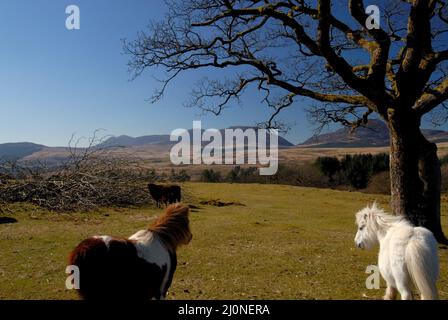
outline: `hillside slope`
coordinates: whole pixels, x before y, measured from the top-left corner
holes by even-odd
[[[381,120],[375,119],[371,119],[365,127],[359,127],[353,132],[348,128],[342,128],[335,131],[311,137],[298,146],[321,148],[338,148],[383,147],[389,145],[389,132],[386,124]],[[448,132],[442,130],[422,129],[423,134],[431,141],[439,143],[448,141]]]

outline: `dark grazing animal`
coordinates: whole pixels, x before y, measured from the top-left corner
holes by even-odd
[[[181,201],[181,187],[177,185],[158,185],[152,183],[148,184],[148,189],[158,208],[162,204],[166,205],[169,204],[179,202]]]
[[[127,239],[104,236],[95,236],[82,241],[71,253],[69,257],[69,264],[79,267],[79,287],[78,292],[81,298],[89,300],[137,300],[164,299],[171,284],[177,264],[176,250],[179,245],[187,244],[192,240],[192,236],[189,225],[189,207],[179,204],[174,204],[165,209],[164,213],[151,225],[145,230],[141,230]]]

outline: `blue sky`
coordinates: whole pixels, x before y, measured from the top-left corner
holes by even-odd
[[[149,72],[131,82],[127,67],[128,57],[122,53],[122,38],[133,39],[137,31],[144,30],[150,19],[161,18],[166,8],[162,0],[69,0],[0,0],[0,38],[3,44],[0,53],[0,137],[0,143],[27,141],[53,146],[65,146],[73,132],[80,136],[89,136],[96,129],[106,129],[105,134],[139,136],[148,134],[167,133],[176,128],[191,128],[193,120],[203,120],[203,126],[220,128],[232,125],[251,125],[267,119],[268,111],[257,96],[249,92],[245,97],[242,107],[236,106],[218,117],[210,114],[201,115],[199,110],[185,108],[182,103],[188,100],[192,84],[204,74],[191,73],[182,76],[171,85],[162,101],[152,105],[147,101],[158,84]],[[286,137],[295,143],[302,141],[310,136],[313,126],[309,124],[303,111],[304,102],[298,102],[281,116],[294,125]],[[64,9],[71,4],[79,5],[81,13],[81,29],[69,31],[65,27],[66,14]]]

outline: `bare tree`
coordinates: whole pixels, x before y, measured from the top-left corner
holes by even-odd
[[[284,109],[293,106],[298,99],[309,98],[316,102],[311,111],[312,116],[322,123],[337,122],[354,127],[366,124],[370,115],[375,114],[387,122],[391,138],[390,148],[391,202],[394,213],[407,215],[413,223],[430,228],[441,243],[446,241],[440,222],[440,165],[437,155],[437,146],[426,139],[420,129],[422,117],[435,109],[441,110],[448,96],[447,62],[448,56],[447,39],[448,15],[446,2],[438,0],[376,0],[381,10],[381,26],[370,28],[365,25],[369,18],[362,0],[333,1],[329,0],[168,0],[169,11],[162,21],[152,23],[148,32],[140,32],[134,41],[125,42],[125,49],[131,56],[129,65],[136,77],[149,68],[162,67],[166,74],[152,100],[160,99],[169,83],[184,71],[205,68],[231,69],[233,77],[201,80],[193,90],[190,104],[218,114],[227,106],[238,100],[248,87],[255,86],[263,95],[263,100],[273,111],[266,124],[270,127],[277,126],[276,116]]]

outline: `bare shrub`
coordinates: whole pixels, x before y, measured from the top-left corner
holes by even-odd
[[[374,194],[385,194],[390,195],[391,190],[390,185],[390,178],[389,171],[385,171],[379,173],[372,176],[367,187],[362,191],[364,192]]]

